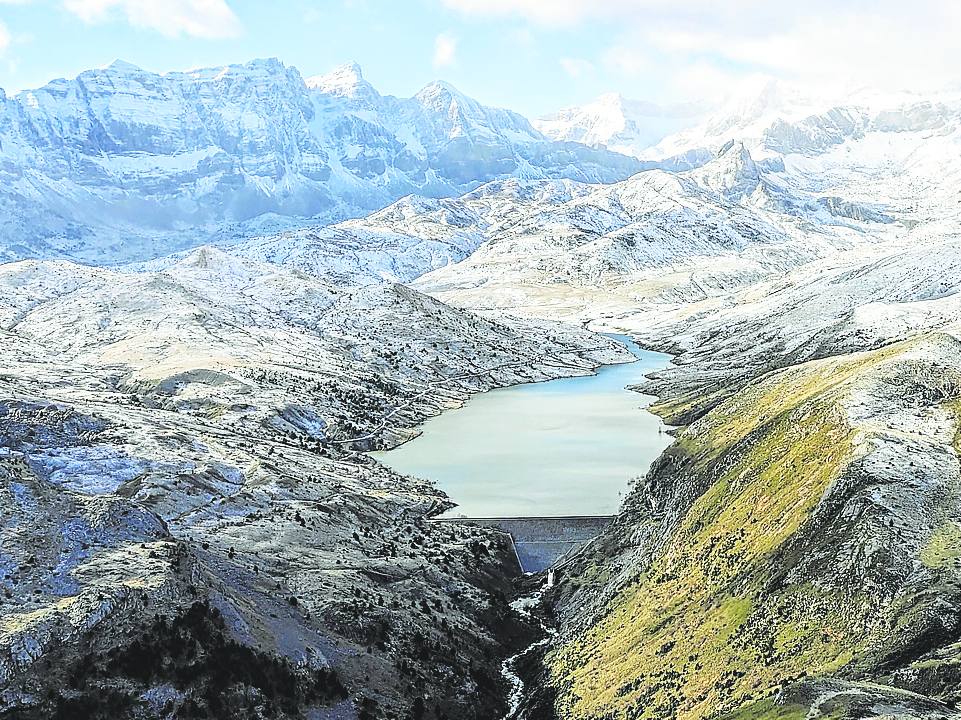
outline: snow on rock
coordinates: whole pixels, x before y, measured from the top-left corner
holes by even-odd
[[[158,75],[121,61],[0,100],[0,213],[10,219],[0,249],[0,260],[30,257],[70,257],[98,264],[154,257],[210,240],[235,240],[273,229],[289,229],[366,214],[412,192],[433,196],[452,196],[497,177],[567,177],[590,181],[620,180],[639,168],[637,161],[614,153],[546,140],[520,114],[484,106],[444,83],[431,83],[411,99],[379,95],[354,63],[305,82],[298,71],[273,58],[237,65]]]
[[[566,108],[535,120],[533,125],[550,139],[576,142],[597,147],[602,147],[629,155],[641,157],[644,151],[664,138],[691,124],[705,111],[697,105],[660,106],[653,103],[628,99],[617,93],[607,93],[584,105]]]
[[[589,373],[600,363],[627,359],[622,345],[579,328],[463,312],[401,285],[386,283],[344,288],[295,270],[204,247],[149,267],[105,269],[54,261],[25,261],[0,267],[2,377],[0,383],[0,708],[45,712],[74,674],[92,666],[83,693],[95,703],[106,687],[120,687],[145,705],[203,698],[209,678],[202,670],[176,681],[184,696],[170,692],[166,670],[146,682],[111,659],[158,646],[165,624],[203,621],[206,648],[218,632],[260,654],[250,661],[332,671],[353,691],[352,702],[376,686],[385,706],[408,709],[423,692],[442,699],[451,717],[500,704],[499,688],[478,688],[469,674],[493,657],[514,652],[500,620],[510,611],[505,597],[516,562],[509,544],[491,530],[428,523],[426,518],[450,506],[450,501],[426,480],[398,476],[355,451],[407,441],[426,417],[464,402],[471,394],[507,384]],[[416,689],[385,682],[424,636],[441,645],[437,668]],[[434,209],[439,225],[459,215],[442,203],[416,203],[421,210]],[[310,700],[322,708],[341,701],[340,694]],[[439,616],[452,633],[437,634]]]

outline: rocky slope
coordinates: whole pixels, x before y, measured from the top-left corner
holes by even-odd
[[[957,263],[956,104],[903,98],[857,116],[841,110],[809,115],[804,105],[770,98],[755,117],[745,110],[737,122],[712,125],[721,154],[717,162],[686,174],[698,185],[734,203],[819,225],[830,213],[850,244],[748,285],[670,302],[637,295],[634,308],[616,297],[593,320],[632,331],[647,345],[676,352],[675,362],[644,388],[662,396],[656,410],[679,428],[676,442],[632,492],[611,530],[559,570],[559,588],[551,598],[560,628],[545,658],[530,662],[525,717],[602,718],[961,718],[961,669],[959,461],[959,343],[961,320],[954,269]]]
[[[656,319],[649,314],[627,315],[619,319],[629,325],[644,320],[646,327],[638,331],[647,343],[670,346],[677,355],[673,368],[659,374],[657,384],[661,399],[658,410],[672,422],[683,423],[715,404],[748,381],[776,368],[818,358],[878,347],[920,334],[953,326],[961,315],[958,305],[959,289],[953,269],[959,264],[959,239],[947,234],[939,239],[920,239],[909,245],[899,240],[835,255],[744,291],[663,313]]]
[[[955,704],[961,697],[961,597],[961,514],[959,510],[959,345],[956,322],[952,333],[929,333],[876,350],[803,363],[771,373],[741,390],[686,427],[645,479],[638,483],[611,531],[565,568],[557,600],[562,621],[560,637],[545,663],[555,696],[545,698],[563,718],[787,718],[844,717],[957,718]]]
[[[503,315],[504,310],[621,328],[677,355],[676,364],[653,379],[660,414],[680,427],[676,442],[636,487],[612,529],[562,568],[551,599],[560,626],[525,707],[564,718],[954,718],[961,691],[959,449],[960,366],[957,220],[959,107],[954,100],[864,97],[843,106],[813,104],[775,87],[660,144],[661,154],[708,150],[711,160],[683,172],[646,171],[605,186],[631,163],[581,148],[551,145],[513,113],[485,108],[438,83],[408,101],[380,96],[352,66],[303,82],[295,72],[271,62],[184,75],[152,76],[123,64],[5,102],[9,216],[49,233],[39,246],[13,226],[11,254],[69,252],[92,260],[154,253],[136,225],[122,225],[131,245],[110,247],[125,200],[118,177],[154,206],[135,208],[136,222],[152,222],[171,197],[214,213],[208,218],[162,217],[161,247],[196,241],[199,226],[232,251],[206,247],[118,271],[36,260],[0,266],[0,583],[0,706],[26,717],[161,715],[481,718],[501,715],[506,690],[493,673],[501,659],[532,637],[530,624],[509,609],[510,551],[494,533],[427,522],[448,500],[427,484],[394,475],[356,453],[409,439],[422,419],[497,385],[581,373],[624,352],[583,330]],[[321,228],[297,229],[302,208],[333,188],[347,203],[377,195],[376,207],[410,190],[449,198],[406,197],[368,216]],[[82,205],[107,209],[107,225],[57,225]],[[67,204],[50,211],[46,170],[48,156]],[[209,146],[218,160],[198,174],[191,153]],[[256,217],[223,211],[235,197]]]
[[[826,209],[818,196],[791,185],[777,170],[756,162],[743,144],[731,143],[711,163],[681,174],[652,169],[610,186],[589,186],[567,201],[528,206],[487,230],[487,239],[469,258],[419,277],[414,286],[452,303],[468,307],[508,308],[530,314],[596,322],[597,318],[663,313],[666,308],[722,295],[850,247],[870,244],[892,232],[891,219],[865,205],[859,218]]]
[[[515,566],[509,544],[489,530],[428,523],[450,501],[426,482],[396,476],[352,451],[406,440],[421,419],[495,385],[587,372],[600,361],[622,359],[623,349],[583,331],[480,318],[444,306],[399,285],[343,290],[292,272],[202,248],[164,270],[138,273],[43,261],[0,266],[0,319],[4,370],[0,382],[0,710],[16,717],[399,717],[492,717],[502,711],[505,693],[496,673],[497,662],[531,632],[505,598]]]
[[[548,141],[517,113],[484,106],[442,82],[431,83],[410,99],[380,95],[353,64],[305,82],[298,71],[273,59],[223,67],[160,75],[120,62],[10,97],[0,95],[0,212],[9,219],[0,248],[0,259],[63,256],[101,264],[157,256],[209,240],[227,240],[365,214],[411,192],[431,196],[455,195],[498,177],[567,178],[593,182],[623,179],[642,166],[637,160],[581,145]]]

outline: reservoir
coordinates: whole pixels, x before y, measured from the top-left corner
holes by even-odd
[[[644,475],[653,461],[672,441],[658,417],[645,410],[654,398],[627,390],[625,386],[641,382],[647,373],[667,367],[670,357],[642,350],[625,336],[611,335],[629,348],[637,359],[629,363],[602,366],[592,375],[501,388],[473,396],[463,407],[442,413],[424,423],[421,435],[395,449],[370,454],[400,473],[431,479],[458,504],[446,517],[491,517],[609,515],[616,513],[632,479]]]

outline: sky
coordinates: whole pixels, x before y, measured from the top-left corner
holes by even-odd
[[[184,70],[276,56],[308,77],[353,60],[361,65],[368,80],[382,92],[407,97],[432,80],[443,79],[486,104],[509,107],[533,118],[611,92],[660,103],[713,102],[758,79],[776,78],[804,87],[928,91],[959,86],[961,74],[961,3],[954,0],[808,0],[802,3],[777,0],[325,0],[0,0],[0,87],[11,93],[121,59],[153,71]]]

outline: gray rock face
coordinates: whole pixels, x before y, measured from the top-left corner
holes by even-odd
[[[602,181],[621,180],[640,169],[637,161],[615,153],[546,140],[522,115],[484,106],[444,83],[431,83],[410,99],[381,96],[363,77],[355,64],[305,82],[297,70],[273,59],[226,67],[158,75],[121,62],[0,100],[0,212],[5,219],[0,259],[63,255],[99,263],[155,256],[216,236],[236,237],[296,227],[365,214],[410,193],[432,196],[457,195],[491,179],[514,176]]]
[[[780,153],[818,154],[851,139],[862,137],[868,122],[865,113],[853,108],[833,108],[822,114],[810,116],[796,123],[789,123],[778,119],[763,133],[766,146]]]

